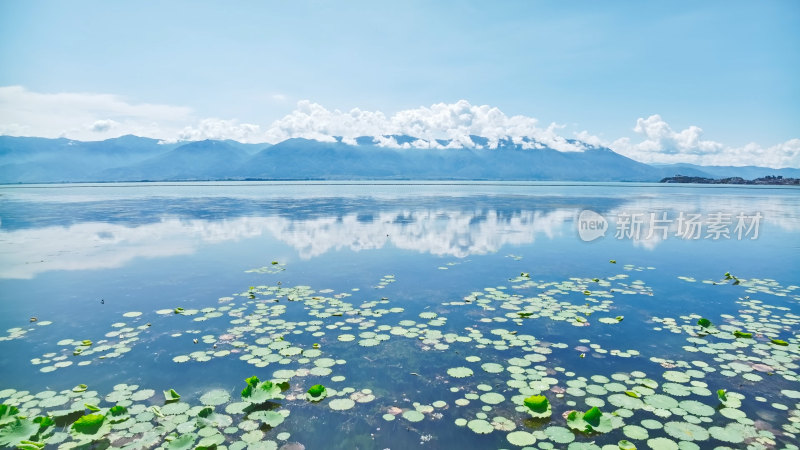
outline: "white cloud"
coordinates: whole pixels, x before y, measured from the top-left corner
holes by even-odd
[[[89,129],[94,132],[105,132],[118,125],[118,122],[111,120],[96,120]]]
[[[442,148],[436,139],[452,140],[448,147],[458,148],[477,146],[468,136],[475,135],[488,138],[488,148],[496,148],[500,139],[511,139],[527,148],[537,148],[535,144],[522,141],[524,137],[534,138],[546,146],[564,151],[582,151],[584,147],[569,143],[555,131],[561,127],[553,123],[545,129],[537,126],[537,119],[525,116],[507,116],[497,108],[486,105],[476,106],[463,99],[451,104],[439,103],[431,106],[399,111],[390,117],[379,111],[366,111],[356,108],[349,111],[329,110],[316,103],[304,100],[298,103],[296,110],[273,123],[266,131],[267,140],[273,142],[295,137],[330,141],[333,136],[342,136],[349,140],[361,136],[375,136],[379,145],[399,147],[395,139],[382,137],[388,135],[407,135],[419,138],[407,146],[423,148]]]
[[[181,125],[191,120],[192,109],[186,107],[141,103],[131,103],[116,95],[89,93],[39,93],[30,91],[20,86],[0,87],[0,134],[46,137],[68,137],[74,139],[96,140],[119,136],[128,133],[146,136],[161,137],[168,133],[177,131]]]
[[[800,139],[792,139],[766,148],[753,142],[741,147],[731,147],[715,141],[703,139],[703,130],[694,124],[680,131],[673,130],[666,121],[656,114],[645,119],[639,117],[633,131],[642,136],[642,140],[636,142],[627,136],[610,142],[605,142],[585,131],[576,134],[576,138],[594,145],[605,145],[619,153],[641,162],[650,163],[690,163],[702,165],[716,165],[731,166],[756,165],[776,168],[789,167],[800,167]]]
[[[521,211],[508,215],[489,210],[477,221],[475,212],[441,209],[429,209],[411,212],[400,210],[378,213],[371,222],[364,222],[354,213],[338,217],[328,217],[294,220],[277,215],[261,217],[242,217],[216,221],[197,219],[189,220],[167,217],[158,222],[132,226],[98,222],[83,222],[66,226],[54,226],[6,231],[0,229],[0,241],[8,243],[0,262],[0,278],[30,279],[43,272],[58,270],[79,270],[119,268],[139,258],[157,258],[191,254],[206,245],[272,235],[266,242],[276,239],[293,247],[301,258],[307,259],[332,251],[345,249],[360,251],[382,248],[386,246],[443,256],[463,257],[496,252],[505,246],[533,243],[540,234],[552,238],[558,235],[576,213],[568,209],[549,211]],[[399,213],[409,220],[401,222],[396,220]]]
[[[583,151],[586,146],[572,144],[559,133],[563,127],[554,123],[542,128],[536,118],[521,115],[509,116],[496,107],[469,104],[466,100],[398,111],[392,115],[355,108],[349,111],[331,110],[308,100],[298,102],[296,109],[268,126],[240,122],[235,119],[198,118],[189,107],[131,102],[117,95],[89,93],[36,93],[19,86],[0,87],[0,134],[23,136],[60,137],[82,140],[98,140],[129,134],[171,140],[233,139],[241,142],[276,143],[289,138],[299,137],[331,142],[339,135],[345,143],[354,144],[357,136],[373,136],[377,145],[392,147],[444,148],[436,139],[449,140],[448,148],[479,147],[468,136],[477,135],[488,139],[487,148],[496,148],[501,139],[508,139],[526,148],[548,147],[563,151]],[[684,162],[705,165],[759,165],[773,167],[800,167],[800,139],[793,139],[768,147],[752,143],[737,148],[703,138],[702,128],[693,125],[676,132],[658,115],[638,119],[633,130],[640,138],[622,137],[610,142],[585,131],[574,134],[577,139],[591,146],[606,146],[621,154],[646,163],[671,163]],[[388,135],[408,135],[418,139],[401,144]],[[274,94],[270,100],[285,101],[284,94]],[[527,141],[523,138],[534,138],[536,142]]]
[[[177,136],[177,140],[185,140],[192,141],[210,139],[220,139],[218,140],[230,139],[242,142],[251,142],[256,143],[263,142],[263,134],[258,125],[245,123],[241,124],[235,120],[211,119],[202,119],[196,126],[190,126],[184,127]]]

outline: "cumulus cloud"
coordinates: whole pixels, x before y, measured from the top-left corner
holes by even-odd
[[[332,141],[334,136],[341,136],[349,142],[360,136],[374,136],[378,145],[396,147],[440,148],[445,147],[460,148],[482,146],[472,141],[470,134],[488,138],[487,148],[496,148],[501,139],[508,139],[526,148],[548,147],[563,151],[583,151],[585,147],[571,143],[555,131],[560,127],[556,123],[544,128],[538,126],[538,119],[525,116],[508,116],[496,107],[472,105],[467,100],[460,100],[455,103],[440,103],[425,107],[403,110],[389,116],[380,111],[365,111],[355,107],[349,111],[329,110],[319,104],[304,100],[299,102],[295,111],[274,122],[266,131],[268,141],[280,141],[293,137]],[[402,145],[389,135],[408,135],[418,139]],[[450,141],[445,146],[436,140]],[[535,142],[523,138],[533,138]]]
[[[768,147],[753,143],[738,147],[727,146],[722,143],[703,138],[703,131],[700,127],[693,125],[676,132],[660,115],[656,114],[648,117],[638,119],[633,130],[642,138],[638,139],[623,137],[607,143],[585,131],[576,134],[576,138],[590,144],[606,146],[619,153],[641,162],[650,163],[690,163],[702,165],[716,165],[731,166],[756,165],[776,168],[789,167],[800,167],[800,139],[793,139]]]
[[[249,142],[256,143],[263,142],[263,134],[259,126],[254,124],[244,123],[240,124],[235,120],[227,120],[210,118],[201,120],[197,125],[184,127],[177,136],[177,140],[183,140],[192,141],[210,139],[216,139],[220,140],[229,139],[247,143]]]
[[[645,163],[692,163],[704,165],[760,165],[772,167],[800,167],[800,139],[793,139],[767,147],[754,143],[734,148],[703,137],[703,129],[694,125],[676,131],[658,114],[638,119],[633,130],[634,136],[608,141],[586,131],[574,134],[579,143],[571,142],[562,135],[563,126],[553,123],[543,127],[535,117],[519,115],[509,116],[496,107],[472,104],[465,100],[403,110],[390,114],[356,108],[347,111],[331,110],[308,100],[299,101],[295,110],[268,125],[243,123],[235,119],[197,117],[190,107],[132,102],[116,95],[91,93],[37,93],[20,86],[0,87],[0,134],[20,136],[61,137],[82,140],[95,140],[133,134],[172,141],[214,139],[228,139],[253,143],[274,143],[297,137],[332,142],[339,137],[344,143],[355,144],[355,137],[372,136],[376,145],[389,147],[422,148],[497,148],[500,143],[509,141],[529,149],[548,147],[562,151],[581,151],[593,146],[604,146],[626,156]],[[392,135],[408,135],[416,139],[398,141]],[[475,143],[469,135],[485,137],[486,143]],[[283,94],[274,94],[271,99],[275,101],[287,100]]]
[[[119,124],[113,120],[96,120],[89,129],[94,132],[105,132],[109,130]]]

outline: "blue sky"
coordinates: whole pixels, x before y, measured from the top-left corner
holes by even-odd
[[[537,117],[542,129],[552,122],[565,126],[558,131],[568,138],[583,130],[606,145],[626,137],[630,146],[654,139],[664,147],[663,135],[633,130],[639,118],[667,126],[675,139],[692,126],[702,129],[701,139],[738,150],[753,142],[764,151],[791,142],[775,151],[794,153],[800,146],[790,143],[800,137],[800,1],[726,1],[694,2],[447,2],[234,2],[174,1],[166,2],[48,1],[0,2],[0,86],[24,88],[0,98],[0,133],[88,137],[48,115],[14,113],[14,102],[35,103],[25,96],[71,94],[66,101],[81,104],[80,95],[96,95],[87,101],[97,111],[100,97],[132,106],[166,107],[153,113],[155,123],[132,128],[157,134],[182,127],[196,127],[205,117],[266,128],[296,110],[299,100],[308,100],[329,110],[381,111],[387,115],[440,103],[454,104],[459,100],[498,108],[507,116]],[[115,125],[131,121],[94,116]],[[677,153],[703,153],[703,145]]]

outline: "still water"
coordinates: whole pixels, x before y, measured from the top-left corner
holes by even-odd
[[[747,448],[795,448],[800,434],[800,190],[783,187],[682,186],[653,184],[415,183],[136,183],[132,184],[4,186],[0,192],[0,399],[20,411],[0,420],[0,444],[17,445],[23,438],[55,446],[192,448],[198,446],[286,449],[627,448],[628,442],[640,449]],[[53,426],[30,425],[31,418],[53,416]],[[254,374],[253,387],[262,397],[241,394]],[[181,398],[169,402],[164,393],[172,388]],[[89,430],[72,424],[93,420]]]

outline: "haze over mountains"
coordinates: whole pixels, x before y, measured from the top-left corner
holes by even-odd
[[[521,141],[501,140],[495,148],[488,148],[485,137],[471,136],[470,148],[399,148],[378,145],[379,141],[389,139],[401,146],[416,139],[409,136],[362,137],[346,143],[341,139],[331,142],[294,138],[275,144],[244,144],[229,140],[215,140],[169,143],[147,138],[128,135],[103,141],[86,142],[64,139],[0,136],[0,183],[216,180],[336,180],[353,179],[366,180],[494,180],[589,181],[656,181],[676,174],[714,178],[736,176],[751,178],[766,176],[800,177],[800,169],[776,169],[757,167],[698,166],[689,164],[647,165],[618,154],[609,149],[575,141],[568,143],[583,151],[558,151],[526,138]],[[461,144],[446,140],[436,140],[437,147],[457,147]]]

